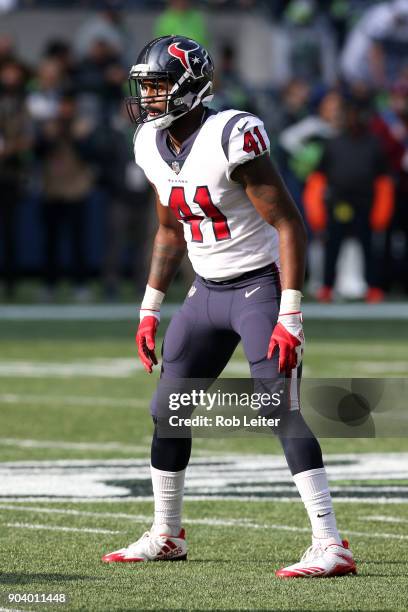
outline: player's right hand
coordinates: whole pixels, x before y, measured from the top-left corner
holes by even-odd
[[[136,341],[139,357],[145,369],[148,373],[152,373],[153,366],[159,364],[155,352],[155,337],[159,321],[155,316],[144,316],[139,325],[136,335]]]

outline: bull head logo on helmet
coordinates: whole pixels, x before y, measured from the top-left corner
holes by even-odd
[[[193,41],[187,41],[172,43],[168,48],[168,53],[179,60],[187,72],[196,79],[202,77],[204,74],[204,68],[208,61],[208,55],[206,51]]]

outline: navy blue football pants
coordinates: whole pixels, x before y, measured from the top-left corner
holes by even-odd
[[[278,372],[278,350],[271,360],[267,359],[269,341],[278,317],[280,298],[279,272],[273,264],[259,270],[251,272],[231,281],[218,283],[197,276],[180,310],[173,316],[165,335],[162,351],[162,370],[158,387],[152,401],[151,411],[155,420],[160,414],[160,398],[167,395],[161,391],[182,379],[196,378],[214,380],[219,376],[227,364],[240,340],[248,361],[252,379],[268,379],[273,388],[280,386],[280,380],[285,384],[284,375]],[[279,436],[290,468],[293,474],[310,469],[323,467],[320,446],[300,414],[299,391],[301,368],[292,371],[291,381],[285,381],[290,387],[290,400],[285,409],[285,419],[284,436]],[[173,471],[184,469],[188,463],[191,450],[191,438],[159,438],[156,426],[152,444],[152,465],[158,469]]]

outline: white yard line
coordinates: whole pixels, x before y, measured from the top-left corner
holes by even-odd
[[[20,528],[40,530],[49,530],[53,531],[74,532],[99,533],[110,534],[117,534],[122,533],[121,531],[93,528],[78,528],[62,526],[56,526],[36,524],[26,523],[7,523],[6,525],[7,527]]]
[[[83,361],[61,362],[55,361],[51,362],[41,361],[25,361],[21,360],[13,361],[0,361],[0,377],[11,377],[56,378],[85,377],[124,378],[134,376],[136,372],[142,370],[143,366],[136,358],[125,359],[123,358],[109,359],[91,359]]]
[[[385,493],[393,493],[397,492],[404,493],[408,493],[408,486],[344,486],[331,485],[329,490],[333,493],[342,493],[346,488],[347,492],[358,493],[376,493],[380,492]],[[234,493],[246,492],[251,493],[263,492],[268,493],[296,493],[293,484],[281,485],[268,484],[257,486],[249,484],[242,486],[234,486]],[[213,489],[203,487],[199,487],[203,494],[210,494]]]
[[[124,513],[102,512],[95,512],[66,509],[47,508],[31,506],[19,506],[0,504],[0,510],[22,511],[31,513],[50,514],[59,514],[71,516],[78,516],[98,518],[103,518],[124,519],[139,523],[151,522],[153,516],[145,515]],[[251,523],[250,519],[191,519],[187,518],[182,522],[189,524],[216,526],[252,526],[259,527],[255,524]]]
[[[0,498],[0,502],[4,500],[8,503],[24,503],[43,502],[59,504],[62,503],[71,503],[75,504],[88,503],[98,504],[102,503],[106,503],[153,502],[153,496],[108,496],[101,498],[74,496],[76,497],[59,497],[42,495],[38,496],[26,495],[28,496],[9,496]],[[294,497],[276,497],[272,495],[261,497],[246,495],[238,498],[230,496],[220,495],[185,495],[185,501],[214,501],[243,502],[267,502],[300,503],[301,500]],[[403,497],[395,497],[391,499],[383,496],[371,497],[357,497],[335,496],[335,503],[350,503],[379,504],[407,504],[407,498]]]
[[[349,535],[364,537],[373,538],[385,539],[408,540],[408,535],[390,534],[391,533],[363,532],[357,531],[344,529],[344,532]]]
[[[408,360],[400,361],[393,360],[388,362],[386,361],[355,361],[353,364],[353,370],[359,372],[359,376],[363,373],[377,374],[378,376],[383,377],[387,374],[397,372],[404,376],[408,375]],[[350,368],[350,364],[339,364],[342,365],[348,365]],[[368,356],[370,350],[368,348]]]
[[[399,524],[408,524],[408,519],[399,518],[399,517],[379,515],[366,515],[368,516],[364,516],[358,517],[359,522],[360,521],[369,522],[379,522]]]
[[[151,516],[145,515],[137,515],[125,513],[101,512],[94,512],[71,509],[65,509],[49,508],[34,506],[19,506],[0,503],[0,510],[24,511],[25,512],[45,514],[57,514],[88,517],[124,519],[134,520],[136,522],[142,522],[151,520]]]
[[[273,523],[262,524],[240,519],[193,519],[185,518],[182,523],[194,525],[201,525],[217,527],[227,527],[284,531],[303,533],[309,533],[311,528],[305,528]],[[17,507],[0,505],[0,509],[7,509],[19,511],[62,514],[80,516],[89,516],[101,518],[129,519],[135,522],[149,523],[152,519],[151,515],[135,515],[119,513],[103,513],[69,510],[48,509],[37,507]],[[42,525],[26,523],[7,523],[7,526],[23,527],[35,529],[45,529],[65,531],[79,531],[93,533],[120,533],[120,531],[112,531],[100,529],[62,527]],[[386,533],[366,532],[351,530],[345,530],[349,535],[372,538],[387,539],[408,540],[408,536],[404,535]]]
[[[128,359],[119,358],[110,360],[98,359],[90,359],[86,361],[56,362],[15,360],[11,361],[0,361],[0,377],[7,378],[21,377],[30,378],[61,378],[82,377],[129,378],[142,370],[142,365],[133,358]],[[402,359],[405,355],[401,354],[401,359],[389,362],[376,360],[372,361],[363,360],[355,362],[353,368],[360,373],[375,374],[394,374],[394,377],[404,377],[408,372],[408,361]],[[98,405],[109,405],[128,407],[144,407],[146,402],[130,399],[65,397],[57,396],[55,402],[67,404]],[[20,395],[14,394],[1,394],[0,402],[9,403],[40,401],[48,404],[53,403],[53,396]],[[226,367],[222,377],[241,376],[249,377],[249,366],[245,360],[234,358]],[[341,374],[341,377],[348,379],[350,372],[350,362],[346,359],[339,359],[334,365],[337,375]],[[310,376],[312,370],[305,364],[303,371],[305,377]]]
[[[378,463],[389,462],[386,474],[386,479],[399,478],[408,478],[408,452],[360,453],[351,453],[326,453],[326,465],[331,473],[330,478],[335,479],[335,468],[341,470],[341,465],[337,468],[335,464],[347,462],[358,462],[352,471],[353,479],[357,480],[378,477],[385,478],[384,471],[375,469]],[[207,471],[218,467],[221,460],[222,463],[221,471],[233,468],[238,460],[244,459],[246,465],[255,466],[256,471],[267,466],[272,469],[285,468],[285,480],[290,479],[290,475],[285,459],[281,453],[271,454],[230,453],[214,458],[211,450],[206,457],[193,458],[189,465],[203,468]],[[150,462],[146,459],[111,459],[107,460],[81,459],[61,459],[57,460],[10,461],[0,462],[0,468],[44,468],[67,467],[87,467],[94,468],[101,465],[108,468],[114,466],[127,467],[132,466],[150,468]],[[240,463],[239,468],[242,473],[242,467]],[[369,471],[362,469],[367,466]]]
[[[0,396],[0,404],[18,404],[23,402],[30,403],[37,403],[51,405],[59,404],[77,406],[103,406],[119,408],[119,407],[128,408],[147,408],[149,403],[148,401],[131,398],[97,397],[99,396],[56,396],[28,394],[2,393]]]
[[[11,378],[11,377],[44,378],[98,377],[107,378],[127,378],[132,377],[143,368],[142,364],[135,358],[126,359],[122,358],[112,359],[90,359],[86,361],[62,362],[28,361],[19,360],[15,361],[0,361],[0,377]],[[249,375],[249,367],[247,361],[238,361],[234,360],[229,363],[224,371],[224,375],[238,374],[239,375]]]
[[[91,443],[81,443],[46,440],[18,439],[12,438],[0,438],[0,445],[12,447],[25,448],[52,449],[81,450],[99,451],[104,450],[119,450],[130,452],[148,452],[150,447],[146,446],[127,445],[117,442]]]

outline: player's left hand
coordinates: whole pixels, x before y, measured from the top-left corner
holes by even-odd
[[[279,350],[279,372],[284,372],[288,375],[290,375],[291,370],[299,366],[303,356],[304,343],[303,322],[301,311],[296,313],[280,314],[276,325],[271,336],[268,349],[267,358],[271,359],[277,347]]]

